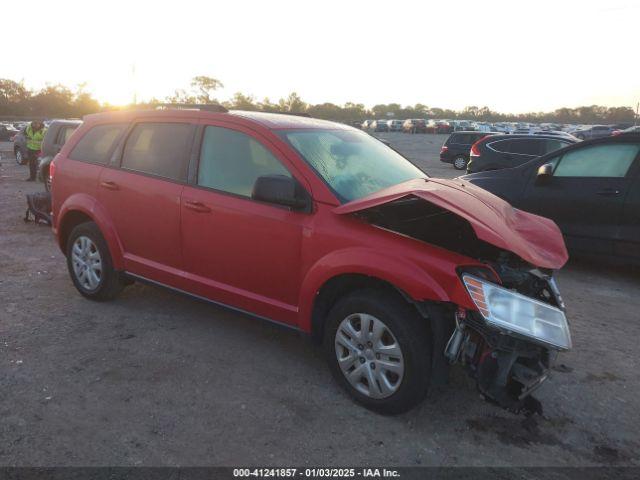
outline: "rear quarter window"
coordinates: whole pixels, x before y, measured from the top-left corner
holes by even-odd
[[[92,163],[106,164],[118,141],[126,128],[126,124],[110,124],[96,126],[90,129],[78,142],[69,154],[69,159]]]

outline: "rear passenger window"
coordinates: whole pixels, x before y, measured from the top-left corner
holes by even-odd
[[[186,181],[188,162],[188,158],[193,137],[193,126],[185,123],[140,123],[134,127],[125,145],[122,161],[122,167],[131,170],[151,174],[178,181]]]
[[[498,152],[505,153],[509,153],[511,144],[513,142],[510,140],[503,140],[501,141],[496,141],[489,144],[490,147],[494,150]]]
[[[511,146],[510,153],[528,155],[537,156],[541,154],[541,150],[540,148],[543,141],[535,139],[515,139],[511,141]]]
[[[458,134],[453,136],[451,143],[457,144],[461,144],[465,145],[475,143],[471,141],[472,139],[472,135],[468,134]]]
[[[80,140],[74,147],[69,156],[70,159],[92,163],[106,164],[120,137],[126,128],[126,124],[111,124],[107,125],[102,125],[91,128]]]
[[[220,127],[207,126],[205,130],[200,157],[198,176],[198,185],[247,197],[251,196],[254,184],[258,177],[266,175],[282,175],[291,177],[290,173],[281,164],[263,145],[248,135],[237,131]]]

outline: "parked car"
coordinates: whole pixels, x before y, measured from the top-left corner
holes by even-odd
[[[403,125],[404,122],[402,120],[394,119],[392,120],[388,120],[387,125],[388,123],[388,131],[394,132],[398,132],[402,131]]]
[[[610,136],[615,129],[615,127],[607,125],[597,125],[584,129],[578,130],[572,134],[581,140],[591,139],[605,137]]]
[[[620,130],[614,130],[611,135],[616,135],[632,133],[640,133],[640,125],[636,126],[632,126],[626,129]]]
[[[371,124],[373,123],[373,120],[367,119],[362,122],[361,129],[364,130],[371,128]]]
[[[18,132],[18,130],[16,129],[11,125],[0,124],[0,141],[10,141],[12,137],[14,137]]]
[[[426,120],[422,119],[407,119],[403,124],[402,131],[405,133],[413,133],[411,134],[420,133],[426,133]]]
[[[28,158],[28,154],[25,134],[25,130],[28,124],[20,129],[13,137],[13,146],[14,156],[17,164],[22,165],[26,164]]]
[[[388,120],[384,119],[379,119],[373,121],[369,128],[373,130],[375,132],[387,132],[389,131]]]
[[[439,161],[452,164],[456,170],[464,170],[469,160],[469,154],[472,144],[492,133],[470,131],[452,133],[446,140],[441,148]]]
[[[547,136],[558,137],[568,139],[574,141],[578,141],[577,137],[574,136],[569,133],[561,131],[556,131],[548,130],[546,131],[537,131],[532,133],[535,135],[543,135]]]
[[[445,120],[440,120],[442,121],[437,121],[435,127],[435,133],[440,134],[447,134],[452,133],[454,129],[452,125],[447,121]]]
[[[525,163],[534,158],[559,149],[578,141],[576,140],[552,136],[538,135],[526,135],[509,134],[490,136],[482,139],[473,144],[470,151],[470,159],[467,165],[467,173],[471,173],[506,168],[511,168]]]
[[[56,154],[60,151],[62,147],[82,122],[79,120],[53,120],[50,124],[43,139],[41,154],[39,158],[38,171],[38,179],[44,182],[45,188],[48,192],[50,189],[50,178],[49,174],[50,164]]]
[[[518,167],[506,170],[480,173],[462,177],[504,199],[516,207],[554,220],[562,230],[570,252],[621,259],[626,263],[640,264],[640,148],[640,133],[627,134],[581,142],[547,154]]]
[[[407,410],[421,401],[431,383],[444,383],[449,363],[465,363],[484,396],[513,411],[534,410],[539,406],[528,394],[545,379],[556,353],[572,347],[564,308],[551,274],[568,260],[562,236],[553,221],[512,209],[505,201],[467,182],[431,178],[377,139],[346,125],[309,118],[259,112],[228,112],[220,106],[217,111],[181,110],[111,112],[87,116],[51,164],[54,232],[76,289],[89,300],[112,300],[132,279],[150,282],[274,321],[302,331],[324,345],[328,364],[337,382],[359,402],[372,410],[394,413]]]

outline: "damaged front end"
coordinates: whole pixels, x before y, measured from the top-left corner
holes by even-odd
[[[439,358],[434,358],[434,368],[438,370],[438,363],[462,363],[476,380],[478,388],[484,398],[514,412],[541,413],[541,405],[530,394],[545,381],[558,352],[571,348],[571,339],[563,303],[552,274],[567,261],[568,256],[560,231],[551,220],[518,210],[492,194],[461,180],[421,179],[395,186],[363,199],[343,205],[334,211],[339,214],[350,213],[372,225],[458,253],[479,261],[483,266],[459,267],[457,272],[459,279],[476,308],[464,308],[450,304],[450,308],[442,308],[437,317],[444,318],[444,323],[434,329],[434,342]]]
[[[530,394],[545,381],[558,352],[571,349],[571,338],[562,300],[552,276],[536,270],[513,270],[503,265],[493,271],[505,272],[497,283],[488,275],[481,276],[462,271],[461,279],[478,310],[458,309],[455,315],[455,329],[443,353],[450,363],[462,363],[476,380],[478,388],[484,398],[516,413],[542,413],[542,405]]]

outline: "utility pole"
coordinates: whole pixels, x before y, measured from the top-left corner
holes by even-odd
[[[137,105],[137,87],[135,75],[136,75],[136,67],[134,62],[131,67],[132,80],[133,90],[133,105]]]

